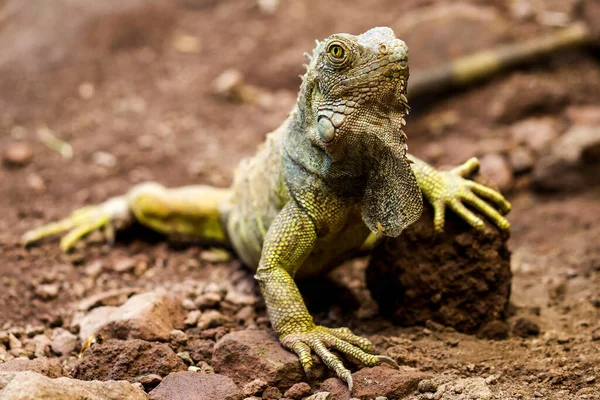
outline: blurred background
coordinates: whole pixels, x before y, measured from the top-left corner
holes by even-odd
[[[458,57],[558,32],[574,23],[600,16],[596,0],[583,13],[579,0],[404,0],[321,1],[233,0],[0,0],[0,327],[61,323],[69,304],[97,291],[134,285],[152,287],[158,282],[207,277],[192,261],[205,253],[201,248],[172,249],[166,245],[129,240],[113,249],[101,245],[66,256],[60,254],[56,241],[26,251],[18,245],[18,237],[28,229],[67,215],[71,210],[126,192],[133,184],[153,179],[171,187],[195,183],[228,186],[239,159],[252,155],[266,133],[280,125],[294,104],[305,60],[302,54],[314,48],[314,40],[339,32],[359,34],[374,26],[390,26],[408,45],[413,79]],[[600,51],[592,39],[553,53],[469,87],[415,96],[406,131],[411,152],[437,166],[457,164],[474,155],[481,158],[482,170],[512,200],[513,302],[547,334],[550,342],[563,334],[582,351],[594,351],[597,362],[600,336]],[[559,346],[553,356],[568,359],[569,371],[556,370],[540,349],[537,362],[544,374],[565,376],[552,391],[563,384],[580,390],[598,369]],[[146,268],[110,269],[124,259],[146,263]],[[540,372],[533,367],[522,376]]]

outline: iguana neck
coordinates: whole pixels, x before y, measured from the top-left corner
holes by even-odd
[[[331,174],[333,159],[310,139],[316,136],[316,122],[313,117],[311,110],[314,91],[316,84],[308,81],[305,76],[297,101],[286,122],[286,129],[284,129],[283,148],[284,169],[285,179],[292,192],[299,190],[303,187],[309,186],[322,188],[348,200],[361,198],[364,185],[363,170],[357,166],[356,171],[346,170],[338,174]]]

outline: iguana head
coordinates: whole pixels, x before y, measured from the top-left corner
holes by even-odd
[[[385,235],[395,236],[420,216],[422,209],[422,195],[406,156],[406,136],[402,129],[405,124],[404,116],[409,112],[406,96],[407,81],[409,76],[407,47],[403,41],[397,39],[390,28],[381,27],[372,29],[358,36],[346,34],[336,34],[318,43],[312,54],[303,83],[302,95],[304,102],[302,106],[308,136],[313,146],[326,154],[320,166],[320,172],[330,187],[343,191],[346,187],[359,193],[364,221],[373,232],[383,230]]]

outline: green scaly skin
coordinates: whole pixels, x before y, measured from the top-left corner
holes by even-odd
[[[377,354],[370,340],[355,335],[347,328],[328,328],[314,324],[293,279],[323,274],[357,252],[374,233],[396,236],[421,216],[423,195],[435,208],[435,230],[443,231],[445,210],[448,206],[475,228],[484,229],[484,221],[462,204],[470,205],[502,229],[509,229],[509,224],[502,215],[509,211],[510,205],[498,192],[463,178],[478,168],[478,160],[472,159],[451,171],[443,172],[406,153],[406,136],[402,130],[409,109],[405,95],[409,73],[406,45],[388,28],[374,28],[359,36],[338,33],[317,44],[305,74],[296,105],[285,122],[268,136],[265,143],[253,158],[242,163],[229,190],[195,186],[171,189],[152,183],[135,186],[127,195],[111,199],[103,204],[79,210],[66,219],[25,233],[22,241],[27,244],[53,234],[69,231],[60,242],[65,252],[90,231],[103,228],[112,239],[113,226],[136,220],[160,232],[198,237],[229,244],[246,264],[255,270],[273,327],[284,346],[297,354],[308,375],[312,365],[311,351],[315,353],[352,388],[351,374],[332,349],[368,366],[384,363],[396,366],[394,360]]]

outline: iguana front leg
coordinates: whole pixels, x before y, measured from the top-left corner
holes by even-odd
[[[317,354],[329,368],[333,369],[342,380],[346,381],[352,391],[352,379],[350,371],[344,367],[342,361],[329,350],[334,349],[368,366],[378,365],[382,362],[397,366],[394,361],[387,357],[370,354],[376,350],[369,340],[355,335],[347,328],[332,329],[315,324],[293,279],[296,272],[311,252],[317,239],[316,227],[312,218],[292,200],[280,212],[268,230],[264,243],[260,262],[256,273],[267,307],[271,322],[283,345],[297,354],[307,375],[309,375],[312,365],[311,350]]]
[[[441,171],[411,155],[407,156],[412,162],[412,167],[421,190],[434,209],[434,226],[436,231],[442,232],[444,227],[446,206],[451,209],[473,227],[479,230],[484,230],[485,224],[483,220],[465,207],[464,203],[468,204],[485,216],[502,230],[509,230],[510,224],[502,215],[507,214],[511,208],[510,203],[498,192],[488,187],[464,178],[479,169],[479,161],[475,158],[471,158],[461,165],[449,171]],[[483,198],[495,204],[499,211],[482,199]]]

